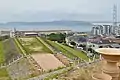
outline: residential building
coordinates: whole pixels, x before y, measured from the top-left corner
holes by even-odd
[[[11,30],[9,29],[0,29],[0,36],[2,36],[6,35],[10,36],[10,34]]]
[[[92,32],[93,35],[111,35],[113,33],[113,29],[112,25],[94,25],[91,32]]]
[[[101,40],[90,42],[88,42],[88,47],[89,45],[91,49],[92,48],[94,50],[98,48],[104,48],[102,47],[110,48],[108,47],[113,48],[120,48],[120,45],[112,40],[110,39],[101,39]]]

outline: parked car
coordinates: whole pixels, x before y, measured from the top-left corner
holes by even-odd
[[[78,47],[77,45],[77,48],[83,50],[83,47]]]

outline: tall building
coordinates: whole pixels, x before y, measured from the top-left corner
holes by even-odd
[[[104,29],[104,33],[103,34],[107,35],[111,35],[112,33],[112,26],[110,25],[103,25]]]
[[[99,35],[100,33],[99,27],[96,25],[94,25],[91,32],[92,32],[93,35]]]
[[[92,29],[92,34],[95,35],[111,35],[112,33],[112,25],[94,25]]]
[[[95,33],[96,29],[93,25],[91,32],[93,36],[94,34],[95,36],[96,31]]]
[[[104,26],[100,25],[99,24],[100,34],[103,34],[103,27]]]
[[[120,26],[118,26],[117,21],[117,7],[115,4],[113,7],[113,20],[112,24],[108,24],[102,25],[104,24],[97,25],[99,24],[95,25],[94,24],[94,28],[92,28],[92,31],[93,35],[114,35],[112,34],[116,35],[120,35]],[[96,29],[96,27],[97,27],[97,28]],[[99,30],[99,31],[98,32],[98,30]]]

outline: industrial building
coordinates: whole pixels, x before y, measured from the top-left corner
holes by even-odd
[[[18,31],[14,32],[14,33],[16,37],[25,36],[39,36],[43,34],[48,35],[52,33],[67,33],[65,34],[72,32],[71,30],[50,30],[46,31]]]

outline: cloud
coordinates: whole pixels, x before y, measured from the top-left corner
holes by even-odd
[[[112,19],[112,10],[113,4],[118,4],[120,4],[120,1],[118,0],[0,0],[0,22],[9,21],[39,21],[56,20],[65,19],[88,20],[108,20]],[[118,5],[118,11],[120,7],[120,5]],[[120,13],[120,11],[117,12]]]

